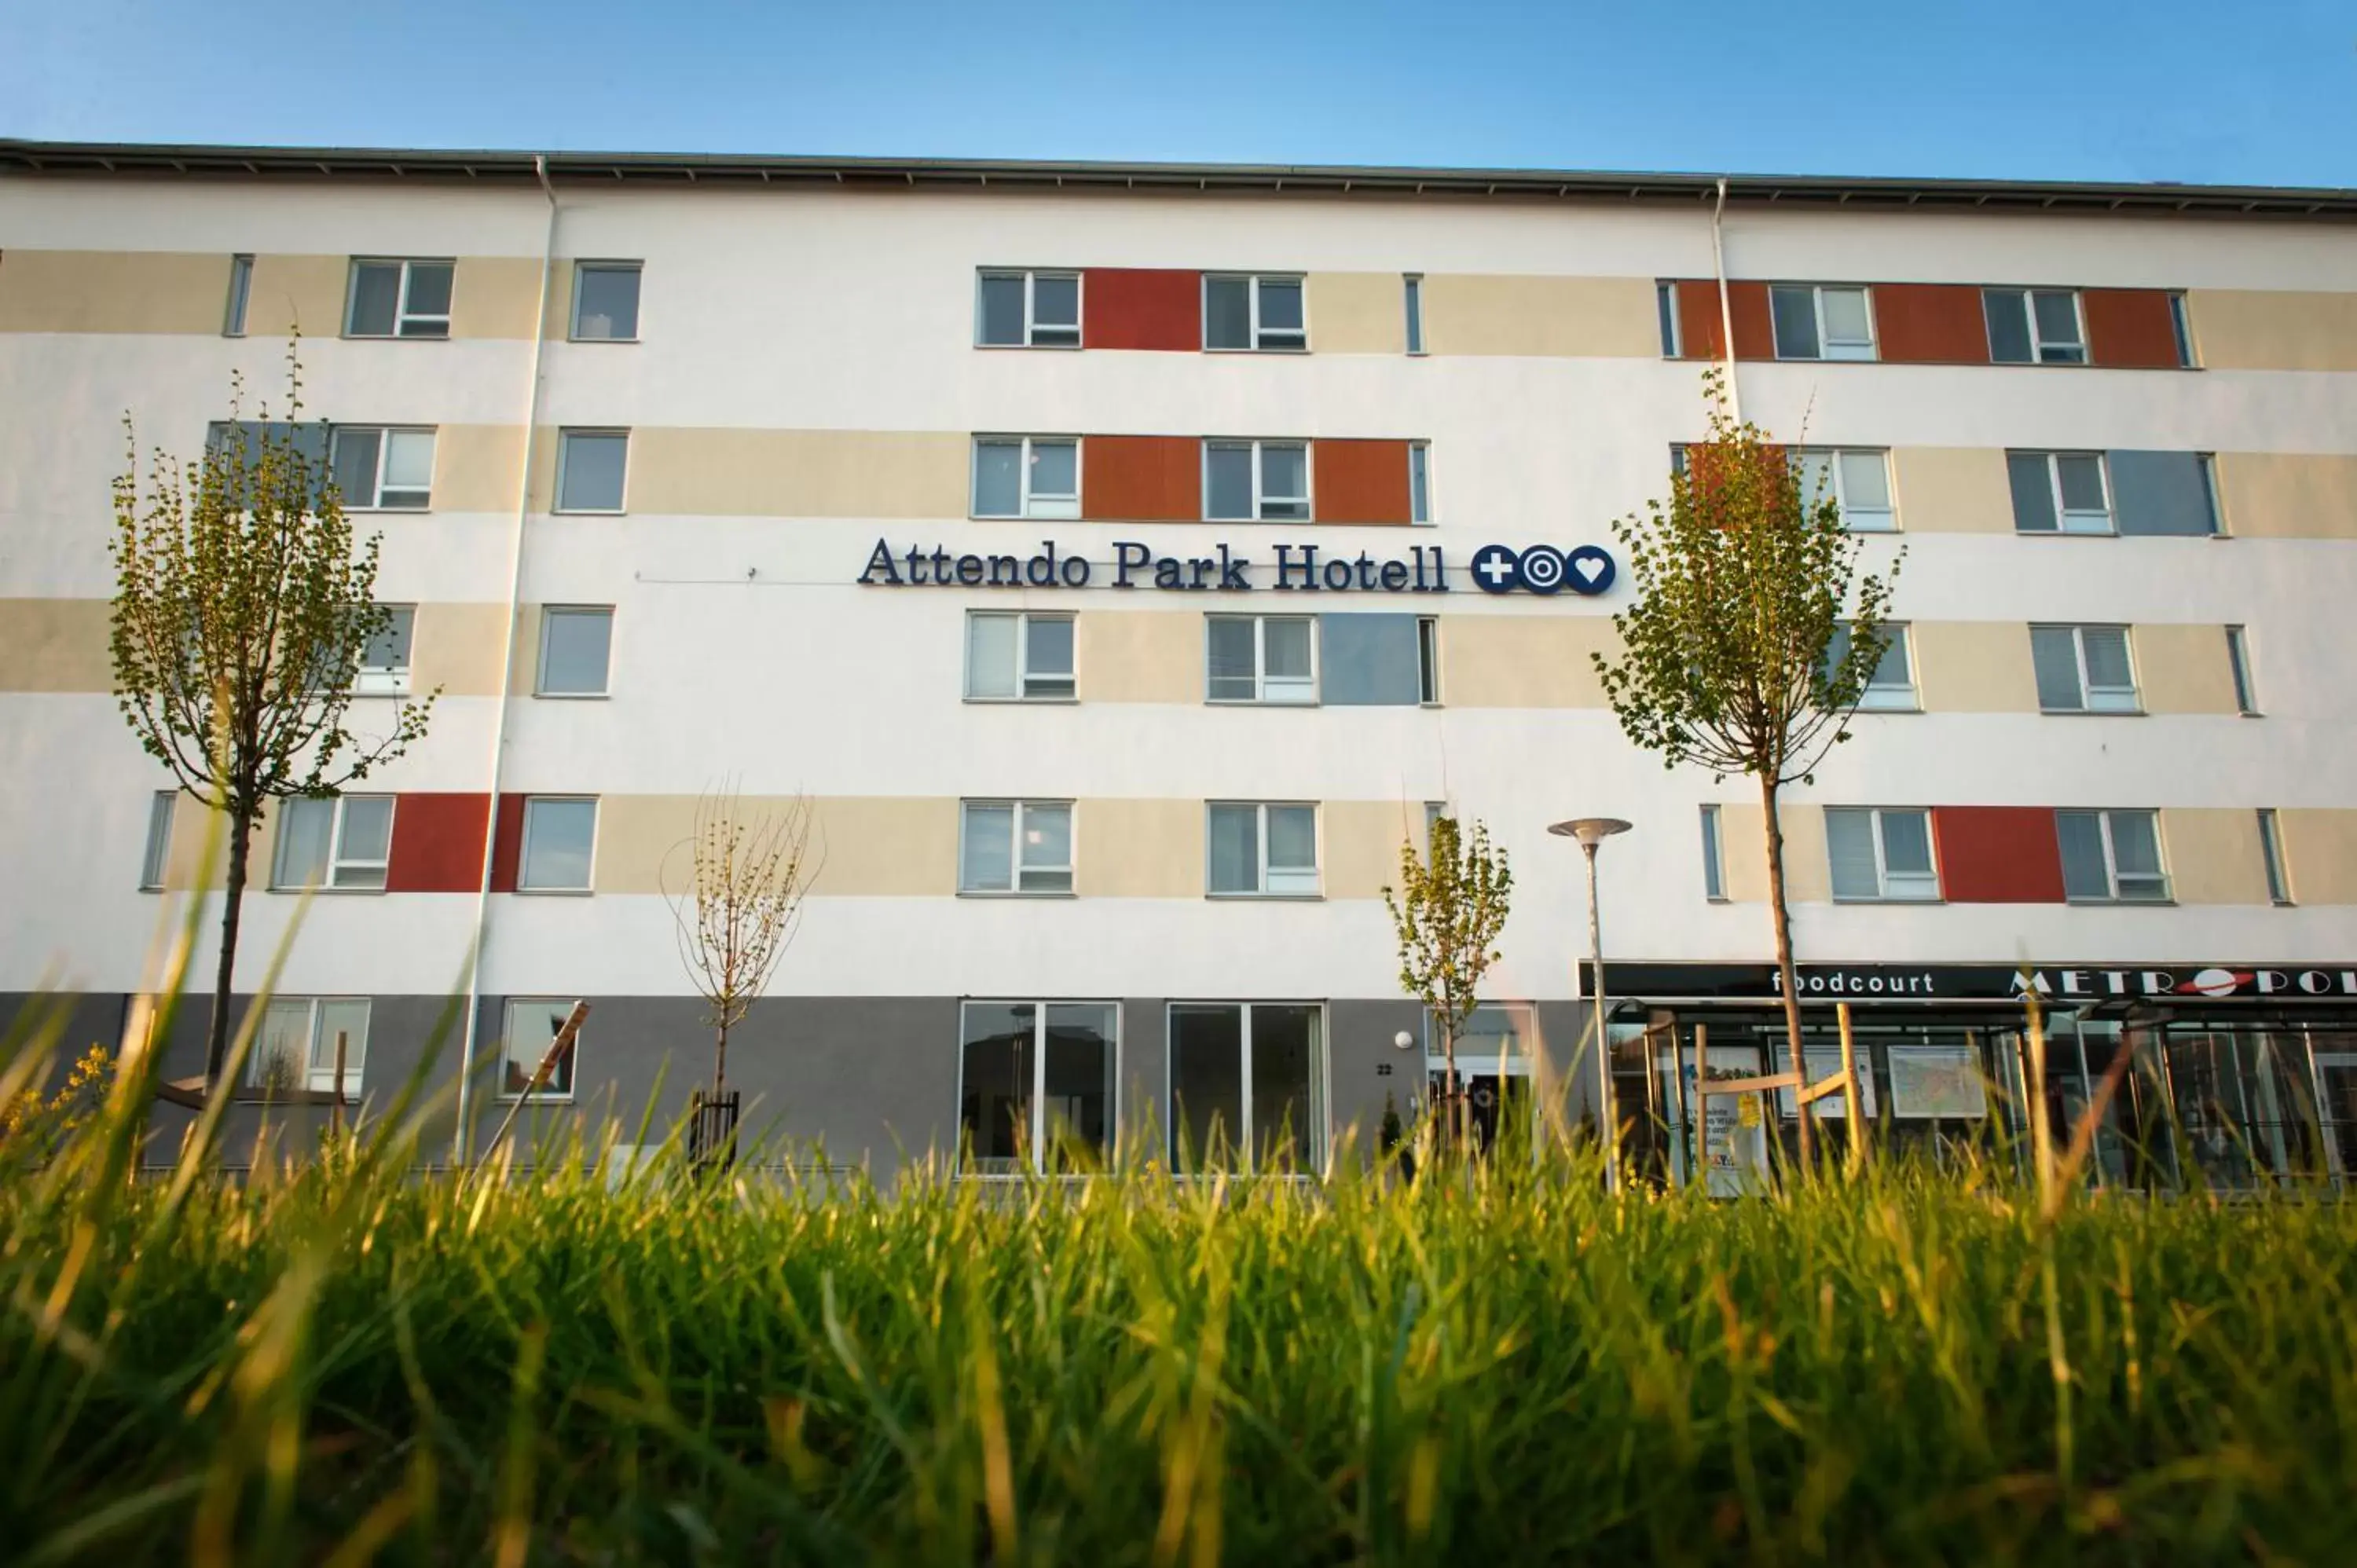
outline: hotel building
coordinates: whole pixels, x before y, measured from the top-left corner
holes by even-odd
[[[124,435],[191,456],[221,429],[232,373],[273,394],[297,330],[312,441],[382,558],[395,627],[358,673],[357,731],[438,692],[427,738],[341,800],[280,805],[253,850],[240,990],[288,943],[253,1071],[327,1090],[340,1034],[355,1094],[382,1105],[451,1015],[449,1155],[479,1146],[575,999],[592,1006],[576,1054],[528,1121],[680,1108],[712,1060],[671,911],[699,794],[728,781],[753,805],[808,798],[823,857],[796,941],[728,1052],[747,1122],[883,1173],[970,1140],[981,1169],[1016,1169],[1055,1128],[1098,1145],[1222,1124],[1255,1163],[1318,1162],[1426,1092],[1431,1030],[1401,989],[1383,889],[1436,809],[1483,822],[1512,859],[1515,905],[1466,1058],[1480,1104],[1544,1058],[1573,1116],[1595,1116],[1603,1086],[1581,1043],[1587,906],[1580,853],[1546,825],[1579,814],[1631,821],[1599,856],[1615,1099],[1633,1155],[1739,1186],[1770,1130],[1755,1104],[1686,1148],[1695,1026],[1719,1074],[1780,1066],[1758,790],[1641,754],[1621,736],[1591,665],[1631,590],[1609,524],[1664,491],[1678,446],[1704,435],[1703,371],[1726,365],[1742,413],[1790,443],[1882,565],[1904,546],[1898,639],[1853,729],[1782,812],[1811,1049],[1831,1048],[1833,1001],[1854,1002],[1868,1112],[1900,1143],[1962,1137],[2023,1116],[2020,988],[2050,1004],[2053,1115],[2073,1117],[2117,1052],[2133,1054],[2098,1160],[2104,1180],[2160,1186],[2357,1165],[2357,193],[2211,188],[1342,169],[0,145],[0,1016],[44,988],[74,993],[76,1044],[136,1028],[167,913],[191,893],[205,813],[140,751],[109,693],[110,496]],[[200,1024],[165,1042],[174,1077],[201,1067]]]

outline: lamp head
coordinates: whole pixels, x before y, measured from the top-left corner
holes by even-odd
[[[1632,824],[1620,819],[1602,817],[1570,820],[1551,824],[1547,830],[1551,834],[1574,838],[1585,848],[1592,849],[1605,838],[1629,831]]]

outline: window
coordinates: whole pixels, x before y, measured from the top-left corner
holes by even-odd
[[[1920,707],[1912,677],[1908,629],[1904,624],[1883,623],[1878,629],[1888,640],[1881,657],[1868,676],[1857,706],[1863,711],[1917,711]],[[1827,647],[1828,673],[1849,656],[1852,631],[1847,623],[1836,623]]]
[[[1676,284],[1672,281],[1658,281],[1656,286],[1658,320],[1663,357],[1666,359],[1681,358],[1683,353],[1677,309]]]
[[[626,431],[567,430],[560,431],[556,511],[619,513],[623,510],[629,436]]]
[[[965,1171],[984,1175],[1065,1172],[1101,1164],[1107,1151],[1113,1119],[1120,1010],[1116,1003],[964,1002],[961,1012],[960,1133]]]
[[[534,694],[545,697],[601,697],[608,694],[613,610],[611,607],[544,607]]]
[[[1071,437],[977,437],[974,446],[973,515],[978,518],[1077,519],[1080,515],[1079,441]]]
[[[2166,902],[2169,897],[2169,883],[2161,863],[2156,812],[2148,810],[2059,811],[2056,815],[2066,895],[2072,901]]]
[[[272,884],[274,889],[287,890],[314,886],[339,890],[384,890],[395,799],[389,795],[346,795],[328,798],[297,798],[285,800],[279,813]]]
[[[1207,701],[1298,704],[1317,702],[1315,618],[1207,616]]]
[[[642,264],[635,262],[584,262],[576,264],[570,338],[576,341],[637,341]]]
[[[1802,478],[1804,496],[1812,505],[1830,497],[1837,503],[1843,526],[1850,532],[1891,532],[1898,526],[1893,507],[1886,452],[1877,449],[1798,448],[1792,455]],[[1684,453],[1680,447],[1676,460],[1682,464]]]
[[[2280,907],[2293,902],[2283,861],[2277,814],[2274,809],[2261,808],[2255,811],[2262,858],[2270,902]]]
[[[1073,891],[1072,803],[1069,801],[963,801],[962,812],[960,892],[966,894],[1067,895]]]
[[[2086,364],[2086,342],[2076,290],[1983,289],[1983,299],[1991,359],[2000,363]]]
[[[1440,703],[1437,639],[1437,617],[1417,617],[1418,699],[1421,705],[1435,705]]]
[[[2238,713],[2244,716],[2257,716],[2260,712],[2256,705],[2248,657],[2246,634],[2244,626],[2231,625],[2224,628],[2226,651]]]
[[[1309,521],[1311,514],[1307,444],[1298,442],[1235,441],[1206,441],[1204,489],[1209,521]]]
[[[1872,360],[1877,358],[1867,289],[1862,286],[1775,285],[1770,290],[1775,352],[1781,360]]]
[[[1410,522],[1417,524],[1427,524],[1432,521],[1429,495],[1429,458],[1428,443],[1412,442],[1408,447],[1410,476]]]
[[[1705,892],[1707,901],[1722,902],[1727,900],[1722,839],[1721,808],[1716,803],[1705,803],[1700,810]]]
[[[1069,701],[1075,698],[1075,623],[1072,615],[974,611],[968,614],[966,698],[975,701]]]
[[[1828,808],[1825,816],[1833,891],[1835,900],[1886,901],[1936,901],[1941,896],[1932,847],[1929,811],[1920,809],[1863,809]]]
[[[345,335],[355,338],[446,338],[449,337],[454,263],[447,260],[354,260],[350,269]]]
[[[2130,654],[2126,627],[2081,626],[2031,626],[2030,631],[2035,677],[2041,711],[2051,713],[2093,713],[2134,714],[2141,710]]]
[[[571,1100],[575,1091],[576,1068],[587,1030],[576,1031],[569,1049],[552,1065],[548,1080],[534,1087],[533,1081],[553,1042],[571,1015],[573,1003],[552,999],[510,1001],[506,1007],[502,1042],[503,1062],[500,1098],[519,1099],[529,1086],[534,1099]]]
[[[397,605],[378,607],[385,612],[385,624],[370,639],[362,651],[353,690],[359,694],[398,695],[410,693],[414,618],[414,606]]]
[[[1406,274],[1404,279],[1406,353],[1419,356],[1426,352],[1424,334],[1421,295],[1422,278],[1420,274]]]
[[[1208,893],[1214,896],[1315,897],[1319,894],[1317,807],[1311,804],[1211,803],[1208,808]]]
[[[1206,349],[1262,350],[1304,350],[1307,347],[1302,279],[1298,278],[1244,275],[1219,276],[1206,276],[1204,302],[1205,346]]]
[[[598,801],[592,798],[529,797],[525,800],[517,890],[521,892],[590,892]]]
[[[2186,295],[2179,291],[2168,295],[2179,368],[2196,368],[2196,359]]]
[[[1222,1168],[1278,1172],[1321,1169],[1325,1156],[1325,1070],[1322,1009],[1312,1004],[1172,1004],[1168,1016],[1171,1160],[1179,1171]]]
[[[253,1089],[275,1091],[307,1090],[328,1094],[337,1093],[338,1038],[343,1041],[341,1095],[347,1102],[358,1101],[364,1074],[370,1013],[369,1000],[280,996],[269,1001],[249,1059],[248,1082]]]
[[[2008,452],[2007,460],[2018,532],[2081,534],[2107,534],[2115,532],[2110,485],[2104,454],[2093,452]]]
[[[339,425],[331,434],[331,472],[344,506],[359,510],[425,510],[429,506],[436,434],[431,429],[399,429]]]
[[[978,344],[996,347],[1081,348],[1081,280],[1078,274],[1018,271],[985,271],[979,275]]]
[[[245,336],[253,258],[251,254],[232,255],[222,335],[230,337]]]
[[[140,887],[144,892],[164,888],[169,860],[172,822],[178,796],[177,790],[158,790],[152,795],[143,857]]]

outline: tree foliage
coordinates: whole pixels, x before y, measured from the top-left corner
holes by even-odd
[[[799,927],[803,898],[820,866],[812,854],[813,808],[807,797],[797,795],[775,810],[748,809],[733,789],[708,791],[699,802],[693,836],[682,845],[692,857],[688,885],[671,897],[683,967],[708,1004],[706,1022],[716,1029],[715,1095],[724,1092],[728,1035],[764,991]]]
[[[1442,814],[1430,823],[1428,854],[1420,857],[1413,841],[1402,843],[1400,887],[1383,890],[1398,938],[1402,989],[1424,1003],[1441,1033],[1446,1068],[1446,1105],[1457,1142],[1463,1143],[1463,1112],[1456,1067],[1456,1041],[1477,1004],[1480,982],[1500,956],[1496,945],[1510,911],[1512,876],[1505,852],[1492,846],[1484,825],[1476,821],[1468,838],[1453,817]]]
[[[230,424],[216,428],[200,458],[185,463],[156,448],[142,484],[135,429],[125,414],[126,467],[113,484],[116,586],[110,639],[119,708],[145,750],[170,769],[183,790],[227,815],[231,839],[221,956],[208,1054],[209,1085],[224,1063],[238,918],[253,829],[269,800],[332,796],[402,754],[425,732],[435,695],[399,705],[386,735],[356,736],[346,724],[362,652],[391,626],[391,613],[374,601],[380,538],[357,541],[331,479],[322,426],[301,427],[301,369],[291,343],[285,415],[274,423],[265,403],[256,425],[242,424],[243,383],[233,378]]]
[[[1765,813],[1770,902],[1792,1071],[1803,1071],[1778,802],[1782,785],[1809,780],[1827,750],[1850,737],[1850,721],[1892,637],[1885,623],[1904,552],[1882,574],[1860,571],[1864,540],[1845,530],[1835,496],[1812,492],[1801,467],[1758,425],[1736,420],[1727,403],[1722,371],[1705,373],[1710,439],[1688,447],[1684,471],[1672,473],[1669,498],[1614,524],[1635,590],[1628,608],[1613,617],[1623,651],[1591,655],[1606,695],[1626,736],[1672,766],[1695,763],[1720,778],[1745,773],[1759,781]],[[1810,1118],[1803,1116],[1800,1133],[1803,1165],[1810,1159]]]

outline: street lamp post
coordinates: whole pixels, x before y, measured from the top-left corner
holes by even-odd
[[[1612,1084],[1608,1028],[1609,1003],[1600,931],[1597,865],[1598,847],[1605,838],[1629,831],[1632,824],[1619,818],[1579,818],[1549,825],[1549,833],[1577,839],[1586,858],[1590,953],[1594,980],[1591,996],[1592,1015],[1595,1019],[1599,1085],[1598,1103],[1608,1155],[1608,1181],[1612,1191],[1619,1188],[1619,1129]]]

